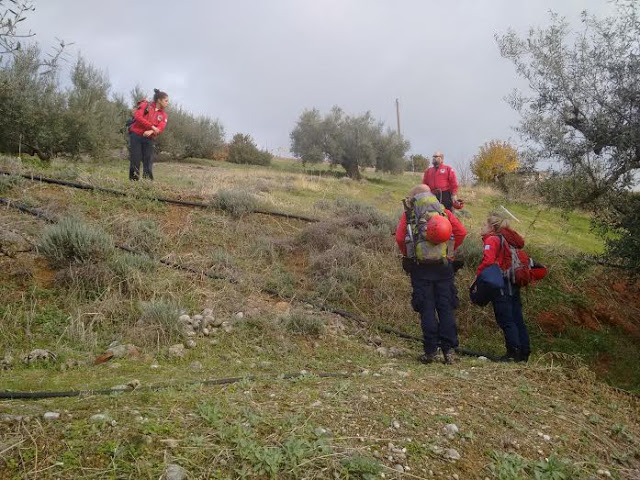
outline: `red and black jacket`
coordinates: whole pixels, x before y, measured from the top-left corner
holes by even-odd
[[[157,127],[160,134],[164,130],[167,124],[168,118],[166,111],[164,109],[158,108],[154,102],[141,101],[133,114],[134,122],[129,128],[129,132],[142,136],[145,131],[151,130],[153,126]],[[158,136],[155,132],[148,137],[153,139]]]

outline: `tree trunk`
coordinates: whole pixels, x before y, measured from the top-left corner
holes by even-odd
[[[357,163],[348,163],[344,162],[346,163],[342,163],[343,168],[345,169],[348,176],[350,178],[354,180],[359,180],[362,178]]]

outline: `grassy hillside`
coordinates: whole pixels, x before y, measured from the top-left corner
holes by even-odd
[[[278,160],[271,168],[243,166],[198,159],[182,164],[162,163],[155,165],[156,182],[128,183],[126,162],[55,162],[50,166],[4,159],[0,168],[126,190],[125,198],[0,176],[0,196],[43,210],[56,218],[74,218],[92,233],[191,269],[225,277],[223,281],[174,269],[121,252],[81,264],[54,265],[32,246],[42,242],[45,221],[1,206],[0,348],[7,370],[0,370],[0,390],[55,390],[108,388],[129,383],[139,388],[119,395],[0,402],[0,478],[54,477],[157,478],[172,464],[180,465],[194,478],[419,478],[593,478],[608,474],[616,478],[636,478],[640,467],[638,399],[609,388],[605,382],[630,390],[640,390],[638,285],[580,259],[580,254],[601,252],[602,242],[590,232],[588,216],[510,202],[488,188],[468,188],[461,193],[468,206],[462,219],[470,232],[464,247],[469,263],[457,276],[461,305],[457,313],[462,345],[491,354],[502,353],[502,338],[491,311],[469,305],[466,292],[480,253],[479,229],[488,210],[503,204],[522,221],[515,227],[525,235],[532,255],[550,267],[550,276],[524,296],[525,315],[532,334],[534,355],[529,365],[501,365],[464,357],[453,367],[418,365],[419,344],[379,332],[386,325],[419,336],[418,321],[409,304],[410,284],[401,269],[392,233],[401,211],[401,199],[421,177],[417,175],[385,176],[367,171],[365,181],[354,182],[323,166],[307,169],[289,160]],[[207,309],[220,325],[186,338],[176,319],[182,312],[192,316]],[[245,206],[320,218],[319,224],[257,214],[233,215]],[[186,208],[147,200],[154,195],[211,203],[228,210]],[[314,307],[322,302],[357,314],[368,321],[362,325]],[[114,342],[136,345],[124,356],[93,363]],[[190,383],[209,378],[259,376],[226,386],[207,386]],[[53,351],[56,360],[24,363],[22,356],[37,348]],[[182,356],[172,356],[168,346],[190,341]],[[286,379],[280,374],[301,372],[302,378]],[[320,372],[341,373],[343,377],[322,378]],[[43,420],[44,412],[60,413],[57,419]],[[147,389],[162,383],[170,388]]]

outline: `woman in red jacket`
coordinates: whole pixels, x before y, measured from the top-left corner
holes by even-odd
[[[166,128],[168,118],[165,110],[169,104],[169,99],[168,94],[155,88],[153,102],[149,102],[145,100],[139,103],[134,113],[134,123],[129,127],[130,139],[130,162],[129,179],[135,181],[139,180],[140,172],[140,164],[142,161],[143,167],[143,178],[153,179],[152,169],[153,165],[154,139]]]
[[[505,278],[505,287],[496,291],[492,303],[496,320],[503,332],[507,351],[501,360],[527,362],[530,354],[530,340],[528,331],[523,318],[520,291],[520,287]],[[524,238],[511,229],[509,220],[497,214],[490,214],[481,232],[484,245],[482,261],[477,271],[478,276],[486,268],[495,263],[504,271],[508,270],[511,265],[511,253],[509,245],[519,249],[524,248]]]

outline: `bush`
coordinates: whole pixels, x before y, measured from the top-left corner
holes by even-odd
[[[155,300],[142,303],[142,313],[138,324],[141,328],[141,332],[138,336],[143,343],[171,344],[179,341],[182,337],[182,329],[178,319],[181,314],[181,310],[175,303],[165,300]]]
[[[38,251],[48,259],[54,267],[64,267],[72,264],[91,263],[97,263],[108,259],[113,252],[113,242],[111,237],[105,233],[78,220],[66,217],[57,224],[46,227],[37,245]]]
[[[22,178],[14,175],[0,175],[0,196],[5,194],[22,183]]]
[[[375,206],[356,200],[345,198],[340,198],[336,200],[334,209],[337,215],[342,219],[345,226],[349,226],[357,228],[365,228],[369,226],[386,226],[393,229],[395,228],[393,220],[388,216],[380,212]]]
[[[463,260],[465,263],[465,268],[475,270],[482,261],[483,255],[483,244],[477,237],[467,237],[463,243],[458,248],[455,255],[457,260]]]
[[[229,148],[228,161],[232,163],[243,164],[261,165],[266,166],[270,165],[273,157],[269,152],[265,151],[259,150],[252,138],[249,135],[235,134]]]
[[[313,316],[301,313],[291,313],[284,321],[284,325],[287,330],[295,335],[318,336],[322,333],[324,326],[324,320]]]
[[[113,271],[103,262],[86,262],[78,264],[70,264],[65,267],[56,274],[56,283],[74,291],[82,297],[93,299],[100,297],[103,293],[111,288],[116,282],[116,277]]]
[[[127,245],[135,249],[148,253],[155,252],[159,244],[163,242],[165,238],[155,221],[144,219],[130,222],[128,226],[128,232]]]
[[[240,217],[255,210],[258,206],[258,199],[253,195],[243,190],[221,190],[215,194],[210,204],[214,208],[225,211],[236,217]]]

